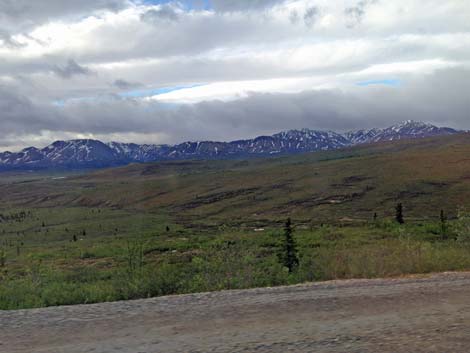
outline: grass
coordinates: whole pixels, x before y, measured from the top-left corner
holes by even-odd
[[[391,217],[396,202],[403,202],[408,217],[420,219],[437,219],[441,208],[446,209],[451,217],[456,217],[457,206],[467,204],[470,197],[470,168],[467,156],[470,152],[470,134],[454,136],[358,147],[350,149],[277,158],[242,161],[185,161],[150,164],[138,164],[59,179],[24,175],[15,182],[14,176],[0,178],[0,193],[6,209],[18,207],[95,207],[165,213],[178,221],[187,225],[215,226],[249,224],[258,223],[263,226],[290,217],[300,222],[328,223],[344,218],[364,220],[370,219],[375,211],[382,217]]]
[[[233,228],[218,230],[195,231],[173,224],[162,216],[127,213],[121,210],[96,211],[85,208],[63,209],[60,215],[49,209],[25,211],[31,215],[21,222],[2,222],[6,263],[1,269],[0,309],[14,309],[132,299],[171,294],[280,285],[311,281],[345,278],[368,278],[440,271],[470,269],[470,242],[455,239],[459,228],[453,224],[449,239],[443,240],[437,223],[408,224],[401,226],[389,222],[344,226],[298,226],[295,232],[300,262],[299,268],[291,274],[280,264],[279,255],[282,239],[282,227],[272,227],[261,231]],[[85,226],[88,234],[74,242],[70,234],[80,232]],[[55,223],[42,227],[42,219],[51,220],[61,219],[63,223]],[[110,227],[100,232],[97,224],[105,224]],[[62,230],[69,227],[68,233]]]
[[[0,309],[15,309],[142,298],[169,294],[281,285],[329,279],[386,277],[415,273],[470,269],[470,218],[459,207],[470,206],[470,165],[467,158],[470,148],[468,134],[454,137],[368,146],[347,150],[269,159],[242,161],[191,161],[136,165],[84,174],[65,174],[29,173],[0,175]],[[293,218],[300,265],[291,275],[279,262],[283,223],[287,217]],[[404,204],[406,224],[401,226],[393,222],[394,207],[398,201]],[[448,236],[443,238],[439,222],[441,208],[449,215]],[[372,222],[373,212],[378,213],[378,222]]]

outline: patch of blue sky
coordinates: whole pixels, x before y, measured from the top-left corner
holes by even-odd
[[[202,84],[196,84],[192,85],[180,86],[171,87],[167,87],[151,89],[143,89],[135,90],[124,92],[117,94],[121,97],[126,98],[139,98],[155,96],[164,94],[180,90],[197,87],[204,85]]]
[[[393,78],[391,79],[384,79],[370,80],[358,82],[355,84],[358,86],[363,86],[361,87],[376,85],[382,85],[396,87],[401,85],[401,80]]]
[[[133,90],[119,93],[116,95],[124,99],[127,98],[142,98],[156,96],[180,90],[203,86],[205,84],[192,84],[194,85],[189,85],[169,87],[158,88],[150,89],[145,89]],[[59,107],[65,107],[68,103],[93,102],[97,102],[109,100],[114,99],[110,96],[101,95],[94,97],[76,97],[52,101],[52,105]],[[170,104],[175,106],[178,104]]]

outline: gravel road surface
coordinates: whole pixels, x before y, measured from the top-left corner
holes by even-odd
[[[470,352],[470,273],[444,273],[432,275],[393,279],[357,280],[335,281],[295,286],[173,296],[133,301],[14,311],[0,311],[0,353],[90,353],[119,352],[123,353],[184,352],[431,352]]]

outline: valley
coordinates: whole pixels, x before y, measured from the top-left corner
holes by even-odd
[[[427,139],[396,141],[329,151],[266,159],[199,161],[171,161],[76,173],[64,172],[4,173],[0,175],[1,210],[0,241],[0,309],[14,309],[132,299],[172,294],[283,285],[312,281],[348,278],[367,278],[470,269],[470,243],[467,239],[470,172],[470,139],[468,133]],[[280,262],[284,224],[289,216],[292,220],[300,267],[293,273],[287,272]],[[405,224],[395,223],[396,203],[403,204]],[[440,218],[441,209],[446,218],[445,229]]]

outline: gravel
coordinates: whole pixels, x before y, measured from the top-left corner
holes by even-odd
[[[172,296],[132,301],[13,311],[0,311],[0,353],[84,353],[119,352],[123,353],[184,352],[431,352],[470,352],[470,272],[426,275],[392,279],[354,280],[334,281],[285,287],[267,288]]]

